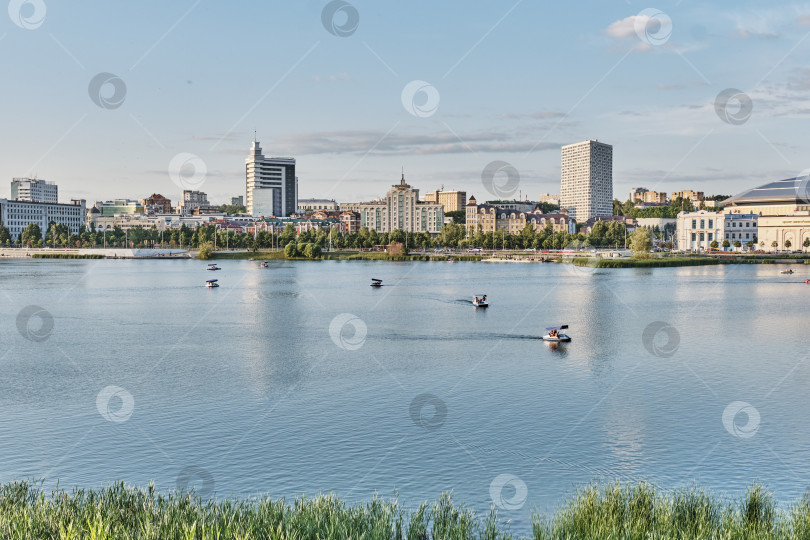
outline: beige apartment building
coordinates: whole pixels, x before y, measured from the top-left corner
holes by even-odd
[[[430,192],[424,193],[424,202],[428,202],[442,204],[444,207],[444,212],[462,211],[465,209],[466,201],[466,191],[444,191],[443,189]]]
[[[705,197],[704,192],[688,190],[677,192],[672,192],[672,200],[679,198],[679,197],[694,202],[698,202],[703,201]]]

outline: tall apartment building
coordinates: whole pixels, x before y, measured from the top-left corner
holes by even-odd
[[[58,203],[58,186],[54,183],[43,180],[24,178],[13,178],[11,185],[11,199],[21,201],[51,203]]]
[[[0,221],[9,229],[12,239],[19,239],[22,232],[30,223],[37,223],[44,237],[51,222],[59,223],[68,227],[72,233],[77,234],[85,223],[86,205],[85,200],[73,200],[68,204],[51,203],[0,199]]]
[[[441,190],[437,190],[425,193],[424,198],[424,202],[430,202],[444,205],[444,212],[459,211],[465,210],[466,202],[466,191],[444,191],[443,188]]]
[[[564,146],[561,151],[561,182],[560,207],[568,210],[569,214],[578,222],[584,222],[592,217],[613,215],[613,191],[612,162],[613,146],[594,139]]]
[[[264,216],[287,217],[296,212],[298,197],[298,180],[295,173],[296,162],[294,158],[273,158],[264,156],[259,141],[253,141],[250,155],[246,161],[246,202],[247,212],[254,216]]]
[[[341,211],[357,211],[360,215],[360,226],[379,232],[390,232],[398,229],[409,232],[425,232],[436,234],[440,232],[444,219],[444,206],[439,203],[419,201],[419,190],[413,188],[405,182],[404,173],[399,184],[394,184],[388,191],[384,200],[361,203],[340,204]]]

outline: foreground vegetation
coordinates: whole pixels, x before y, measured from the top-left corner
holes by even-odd
[[[703,257],[683,257],[669,256],[671,257],[649,258],[620,258],[616,259],[608,258],[597,258],[577,257],[571,258],[571,263],[576,266],[584,266],[596,268],[640,268],[663,267],[714,265],[720,264],[724,261],[715,258]]]
[[[454,504],[449,494],[432,504],[425,503],[415,510],[406,510],[396,502],[376,498],[364,504],[349,505],[332,494],[290,501],[266,499],[206,501],[188,494],[176,493],[159,494],[152,486],[141,490],[118,484],[99,490],[55,491],[47,493],[31,483],[15,482],[0,486],[0,537],[14,539],[177,539],[271,539],[276,540],[313,539],[424,540],[467,539],[496,540],[513,538],[508,522],[500,521],[494,509],[485,517],[476,516],[470,509]],[[810,539],[810,498],[806,497],[782,510],[777,508],[771,495],[762,486],[754,486],[737,502],[725,502],[703,491],[688,488],[664,493],[645,483],[632,485],[608,484],[603,486],[593,485],[581,490],[553,516],[532,515],[531,539],[720,539]]]

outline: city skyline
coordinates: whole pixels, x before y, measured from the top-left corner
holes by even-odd
[[[803,91],[810,87],[810,72],[799,63],[809,46],[810,5],[799,3],[764,9],[753,4],[661,5],[659,12],[634,3],[613,6],[591,5],[584,19],[578,6],[539,6],[528,2],[468,9],[457,3],[437,7],[424,2],[378,9],[373,3],[357,1],[328,18],[331,2],[312,2],[296,5],[250,3],[243,11],[199,1],[170,6],[148,2],[137,7],[63,6],[46,2],[22,3],[16,17],[0,17],[0,47],[8,72],[4,92],[9,108],[1,141],[8,157],[0,165],[0,177],[36,176],[60,184],[61,199],[103,200],[160,193],[175,199],[184,187],[180,171],[188,169],[213,202],[244,194],[244,157],[256,132],[268,156],[295,156],[301,198],[324,197],[346,202],[372,199],[405,168],[409,178],[426,190],[446,186],[486,200],[501,195],[485,189],[480,175],[494,160],[509,163],[521,176],[513,196],[559,192],[559,148],[592,137],[614,145],[614,193],[621,194],[638,185],[659,191],[690,189],[733,195],[748,186],[797,175],[806,168],[800,127],[795,121],[810,110]],[[269,18],[281,18],[290,23],[263,32]]]

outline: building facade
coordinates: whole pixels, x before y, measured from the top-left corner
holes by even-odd
[[[298,200],[297,211],[298,213],[302,213],[310,211],[317,211],[321,210],[326,211],[335,211],[339,210],[339,206],[334,199],[317,199],[313,198],[311,199],[304,199]]]
[[[484,204],[492,206],[502,210],[521,212],[533,212],[537,205],[537,203],[530,201],[508,200],[496,200],[494,201],[485,201]]]
[[[405,182],[404,173],[399,184],[394,184],[388,191],[384,200],[379,200],[370,202],[341,204],[340,208],[345,211],[352,211],[360,213],[360,226],[383,233],[387,233],[397,229],[409,232],[424,232],[435,234],[440,232],[444,219],[444,208],[442,204],[422,201],[419,200],[419,190],[413,188]]]
[[[559,206],[560,202],[560,195],[546,193],[539,196],[538,202],[550,204]]]
[[[0,221],[9,229],[12,239],[19,239],[22,232],[30,223],[37,223],[44,237],[51,222],[58,223],[66,226],[70,229],[71,233],[78,234],[85,223],[86,205],[85,200],[73,200],[70,204],[48,203],[0,199]]]
[[[138,202],[143,206],[145,214],[157,214],[172,213],[173,211],[171,200],[159,194],[153,194],[149,197]]]
[[[703,210],[694,212],[680,212],[677,217],[676,234],[676,248],[681,251],[704,251],[709,249],[713,240],[722,243],[724,234],[723,213]]]
[[[183,215],[190,215],[213,214],[219,213],[219,208],[210,204],[205,192],[190,190],[183,190],[182,197],[177,208],[177,213]]]
[[[266,216],[285,217],[289,216],[297,211],[298,195],[298,181],[295,170],[296,162],[294,158],[279,158],[265,157],[258,141],[253,141],[250,155],[246,161],[246,202],[247,212],[254,216]]]
[[[58,203],[58,186],[54,183],[43,180],[24,178],[14,178],[11,183],[11,199],[21,201],[51,203]]]
[[[466,191],[445,191],[443,189],[425,193],[423,201],[441,204],[444,206],[444,212],[463,211],[465,210],[466,200]]]
[[[633,202],[639,202],[649,204],[665,204],[668,202],[667,193],[663,192],[652,191],[645,188],[633,188],[630,192],[630,200]]]
[[[751,249],[756,249],[758,244],[758,215],[751,213],[744,214],[740,213],[727,213],[723,215],[723,237],[721,242],[727,240],[732,248],[734,248],[734,243],[739,241],[741,245],[738,249],[745,250],[749,249],[748,244],[751,243]]]
[[[577,222],[583,222],[595,216],[608,216],[613,214],[613,161],[613,146],[594,140],[582,142],[563,146],[561,153],[561,183],[560,204]]]
[[[704,192],[700,192],[689,190],[686,190],[678,192],[672,192],[672,200],[679,198],[692,201],[693,203],[697,203],[704,200]]]
[[[230,200],[230,205],[233,206],[244,206],[244,196],[237,196],[235,197],[231,197]]]
[[[94,208],[98,210],[98,213],[102,216],[112,216],[122,214],[144,214],[144,206],[137,201],[126,199],[117,199],[110,201],[98,201],[94,204]]]
[[[556,232],[576,233],[576,222],[564,210],[559,213],[543,214],[540,209],[524,212],[513,210],[508,210],[488,204],[478,205],[473,195],[466,206],[466,228],[468,237],[475,234],[480,226],[483,233],[488,233],[502,230],[508,234],[519,234],[529,223],[535,231],[543,230],[549,225]]]

